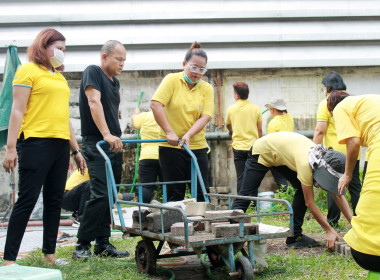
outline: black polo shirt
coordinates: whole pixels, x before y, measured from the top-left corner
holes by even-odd
[[[79,105],[81,122],[81,136],[92,136],[99,137],[99,139],[103,139],[103,137],[96,125],[92,117],[85,90],[90,85],[101,93],[101,101],[103,108],[106,122],[111,134],[118,137],[121,137],[121,130],[118,117],[119,115],[120,93],[120,84],[117,78],[113,76],[113,82],[107,77],[99,66],[94,65],[90,65],[83,71],[80,87]]]

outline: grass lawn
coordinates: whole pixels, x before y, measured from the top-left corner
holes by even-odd
[[[343,257],[339,254],[329,252],[322,248],[287,250],[285,244],[285,239],[273,239],[268,241],[268,250],[265,259],[269,266],[265,268],[257,275],[257,279],[352,279],[366,279],[368,272],[360,268],[351,257],[347,258]],[[119,249],[126,249],[131,253],[131,257],[123,261],[94,257],[86,263],[71,261],[70,265],[63,268],[58,268],[62,271],[64,279],[73,280],[84,279],[98,280],[125,279],[141,280],[146,279],[170,279],[171,274],[166,271],[158,269],[156,275],[143,275],[139,273],[136,267],[134,256],[135,247],[140,238],[131,238],[124,240],[116,237],[111,242]],[[304,233],[320,241],[324,244],[324,232],[309,214],[305,219],[304,228]],[[18,264],[44,267],[41,251],[37,250],[18,263]],[[57,256],[67,260],[71,260],[71,256],[74,246],[57,248]],[[271,217],[261,221],[269,224],[283,226],[287,226],[286,220],[280,217],[275,218]],[[230,279],[227,275],[229,271],[227,268],[211,269],[217,279]],[[343,236],[349,227],[341,218],[341,224],[340,235]],[[206,279],[201,274],[197,279]]]

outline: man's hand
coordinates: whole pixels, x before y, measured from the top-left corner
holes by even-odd
[[[336,232],[336,231],[332,229],[332,231],[327,232],[326,237],[326,246],[329,250],[334,251],[335,247],[335,241],[339,241],[341,240],[339,236]]]
[[[104,136],[104,141],[106,141],[110,146],[110,151],[115,152],[113,153],[118,153],[122,151],[123,145],[120,138],[115,136],[111,134],[108,134]]]
[[[87,168],[86,162],[81,153],[79,151],[76,155],[75,153],[74,159],[78,168],[78,171],[79,169],[81,173],[83,176],[86,172]]]
[[[339,179],[338,186],[338,190],[340,195],[344,194],[343,193],[344,188],[347,188],[347,190],[352,179],[352,174],[346,174],[346,173]]]
[[[174,131],[170,132],[166,134],[167,140],[169,145],[175,146],[179,146],[178,145],[179,138]]]
[[[11,172],[13,173],[17,163],[17,152],[15,148],[11,148],[13,149],[7,149],[3,163],[3,166],[5,170],[7,173]]]

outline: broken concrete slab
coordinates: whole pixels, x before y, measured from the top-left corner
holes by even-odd
[[[186,204],[185,212],[187,216],[205,216],[205,212],[208,211],[214,211],[216,206],[208,202],[198,202],[196,203],[190,203]]]
[[[180,211],[168,210],[163,210],[163,216],[164,232],[169,232],[172,224],[183,221],[183,216],[181,212]],[[153,232],[160,233],[162,232],[161,219],[161,213],[159,212],[157,213],[152,213],[148,215],[147,214],[148,226],[148,230]]]
[[[185,226],[184,222],[179,222],[172,225],[171,224],[170,230],[172,235],[175,236],[184,236],[185,234]],[[188,224],[188,230],[189,236],[194,234],[194,227],[192,222],[191,222],[189,223]]]
[[[210,187],[209,190],[210,193],[216,193],[216,188],[214,187]]]
[[[240,226],[239,224],[227,224],[225,225],[216,225],[215,228],[215,232],[214,236],[217,238],[234,237],[239,236],[239,232]],[[245,224],[244,225],[244,235],[253,235],[258,233],[258,224],[252,223],[247,223]]]

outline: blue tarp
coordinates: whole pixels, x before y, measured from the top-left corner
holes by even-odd
[[[8,127],[11,110],[13,100],[12,89],[12,82],[16,71],[18,67],[21,63],[18,54],[17,47],[11,44],[8,48],[6,60],[4,68],[3,83],[0,98],[0,148],[6,144],[7,140]]]

